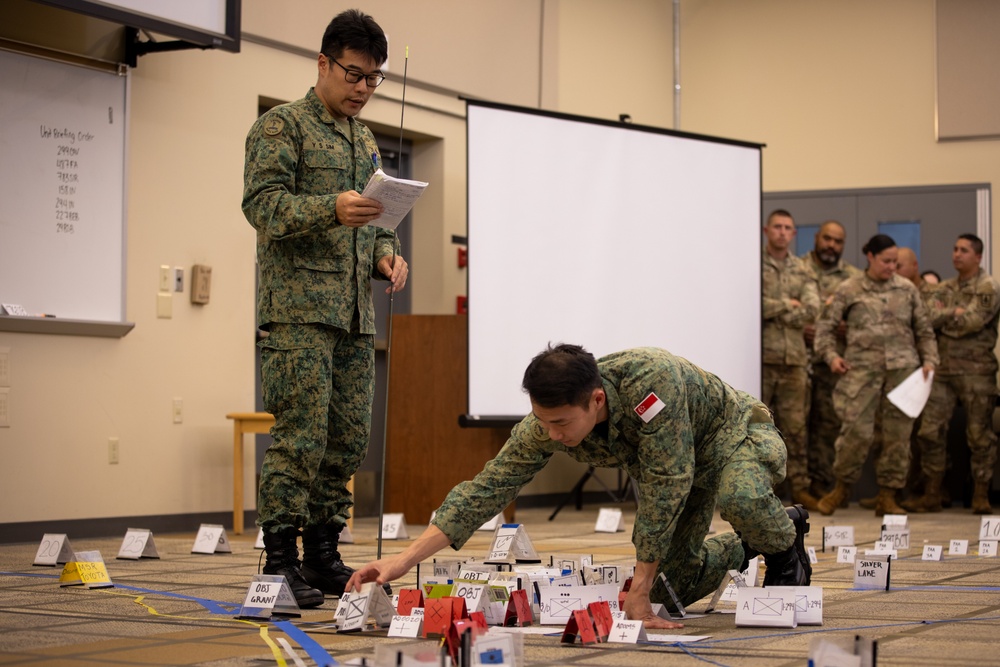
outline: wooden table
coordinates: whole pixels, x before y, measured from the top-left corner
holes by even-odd
[[[244,434],[253,434],[268,433],[275,422],[273,415],[265,412],[253,412],[249,413],[230,413],[225,416],[234,421],[233,457],[234,467],[234,501],[233,534],[243,534],[244,524],[243,452]],[[348,492],[354,494],[353,476],[348,482],[347,487]],[[353,528],[353,516],[346,521],[349,528]]]

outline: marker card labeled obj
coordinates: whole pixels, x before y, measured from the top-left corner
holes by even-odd
[[[618,508],[601,508],[595,526],[595,532],[614,533],[624,531],[624,522],[622,510]]]
[[[147,529],[142,529],[128,528],[119,551],[116,558],[121,559],[129,559],[138,560],[141,558],[160,559],[151,531]]]
[[[33,565],[38,566],[54,566],[67,563],[73,559],[74,553],[66,534],[44,534],[37,551]]]
[[[300,609],[290,589],[288,582],[283,575],[274,575],[258,574],[253,576],[240,611],[236,618],[255,620],[267,620],[273,615],[277,615],[296,618],[301,616]]]
[[[211,554],[220,553],[231,553],[232,549],[222,525],[216,524],[201,524],[192,547],[191,553]]]

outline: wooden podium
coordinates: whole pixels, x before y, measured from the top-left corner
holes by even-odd
[[[396,315],[393,319],[393,335],[390,362],[385,481],[385,512],[404,513],[408,523],[427,523],[446,495],[456,484],[475,476],[506,442],[510,428],[464,428],[459,426],[458,416],[467,412],[467,317],[459,315]],[[513,505],[507,511],[509,521],[513,519]]]

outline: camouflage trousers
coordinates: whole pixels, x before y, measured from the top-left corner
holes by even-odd
[[[947,429],[957,402],[961,402],[966,411],[967,419],[966,437],[971,457],[971,470],[974,481],[985,482],[992,480],[997,456],[997,438],[992,426],[995,401],[997,390],[995,375],[971,375],[935,376],[929,400],[923,411],[917,437],[921,460],[921,471],[929,477],[942,477],[946,470]]]
[[[260,341],[263,406],[276,417],[271,431],[274,441],[264,455],[258,495],[258,523],[267,533],[295,526],[345,525],[354,501],[346,486],[365,458],[370,437],[372,404],[374,393],[374,343],[372,335],[360,335],[321,325],[273,324],[268,337]]]
[[[842,423],[835,449],[834,471],[838,479],[851,485],[858,480],[873,443],[876,419],[881,421],[881,451],[876,462],[876,478],[880,487],[898,489],[905,487],[910,461],[910,439],[914,420],[903,413],[890,402],[886,395],[909,375],[914,369],[874,370],[854,368],[841,377],[836,386],[833,396],[834,404]]]
[[[809,413],[808,442],[807,450],[809,475],[811,480],[826,488],[830,488],[836,480],[833,470],[835,455],[835,443],[840,430],[841,423],[833,404],[833,393],[840,376],[832,372],[824,362],[819,361],[813,366],[811,378],[811,405]]]
[[[761,399],[771,410],[774,415],[774,419],[787,448],[787,476],[793,492],[809,489],[810,483],[806,446],[807,440],[807,416],[809,401],[809,379],[806,367],[774,364],[763,364],[763,390]]]
[[[795,540],[795,529],[779,499],[773,494],[772,487],[784,478],[785,446],[775,426],[770,423],[750,424],[747,436],[723,467],[714,485],[703,487],[693,487],[678,519],[670,548],[660,560],[660,569],[685,605],[690,604],[715,591],[729,569],[739,569],[744,559],[741,537],[753,548],[763,553],[772,554],[787,550]],[[706,540],[717,504],[723,519],[730,523],[737,532],[718,535]],[[668,604],[671,599],[659,578],[650,592],[650,601]]]

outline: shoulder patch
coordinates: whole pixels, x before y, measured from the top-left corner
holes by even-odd
[[[271,116],[265,123],[263,127],[264,133],[269,136],[276,136],[281,133],[284,127],[284,120],[277,116]]]
[[[652,391],[632,410],[641,418],[643,422],[648,423],[665,407],[665,403]]]
[[[536,440],[541,441],[547,441],[551,438],[548,433],[542,426],[539,422],[536,421],[531,428],[532,435]]]

